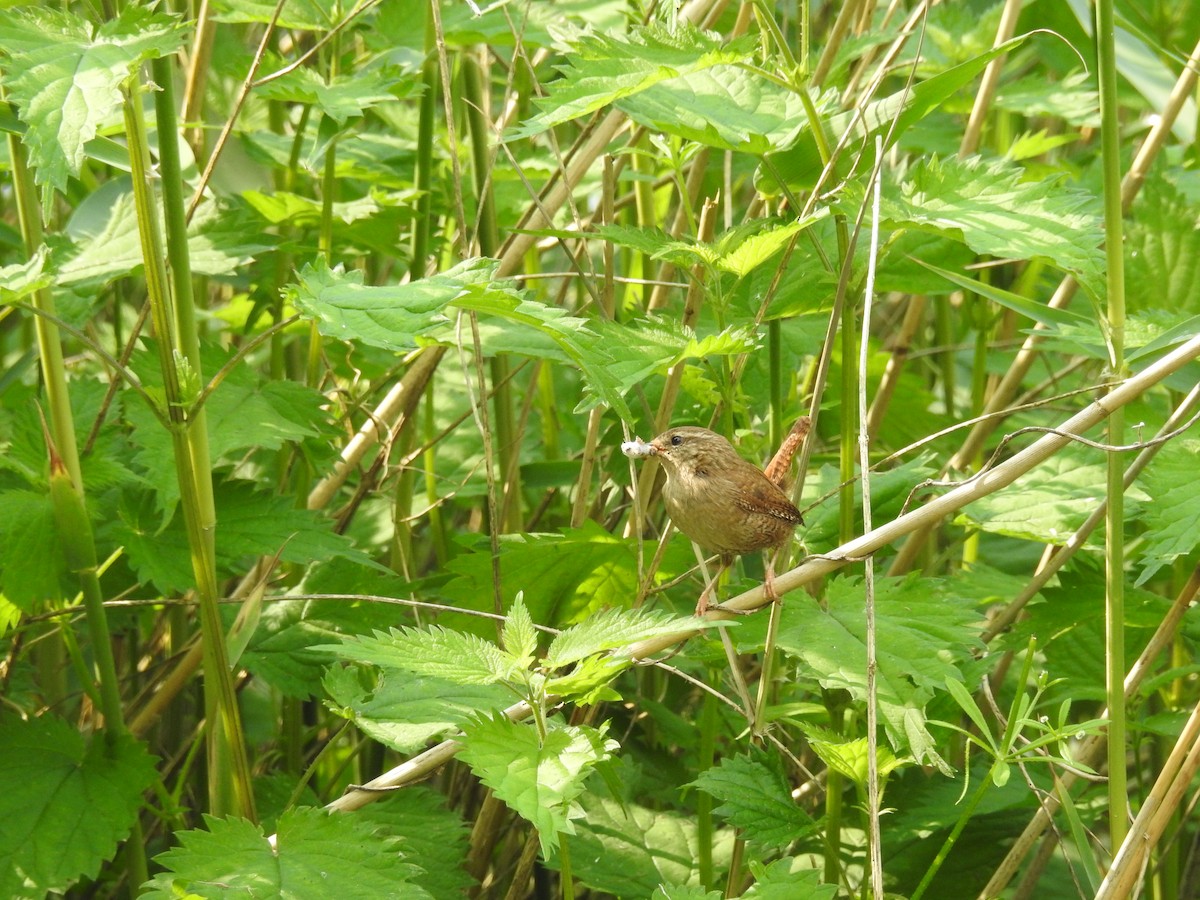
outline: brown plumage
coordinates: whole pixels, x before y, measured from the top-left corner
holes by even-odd
[[[719,554],[722,568],[731,564],[735,555],[760,550],[771,551],[787,542],[802,516],[776,481],[772,481],[756,466],[742,458],[725,438],[703,427],[673,427],[649,442],[668,476],[662,493],[666,509],[676,527],[701,548]],[[775,598],[772,561],[768,553],[764,589],[768,597]],[[708,608],[715,581],[704,588],[695,613],[702,616]],[[784,475],[773,464],[772,468],[781,483]]]

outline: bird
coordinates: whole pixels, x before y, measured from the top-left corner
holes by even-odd
[[[800,512],[781,488],[792,457],[808,431],[810,420],[806,416],[798,421],[765,472],[741,457],[726,438],[706,428],[691,426],[672,427],[651,440],[638,455],[652,455],[659,459],[667,476],[662,495],[668,515],[679,530],[700,548],[719,555],[720,561],[717,577],[731,564],[735,556],[755,551],[772,551],[786,543],[803,520]],[[772,553],[766,552],[764,592],[772,601],[779,598],[775,591]],[[716,584],[716,578],[707,583],[696,605],[696,616],[702,616],[712,607],[709,601]]]

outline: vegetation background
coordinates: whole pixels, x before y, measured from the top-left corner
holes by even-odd
[[[1200,13],[1194,0],[909,3],[339,0],[4,4],[0,22],[0,302],[0,895],[359,897],[1061,897],[1200,897],[1200,829],[1196,821],[1199,478],[1200,330],[1196,83]],[[625,460],[619,444],[681,422],[709,425],[761,463],[801,413],[815,418],[794,490],[807,522],[776,567],[786,598],[763,609],[760,560],[742,560],[721,595],[751,616],[690,617],[702,581],[688,543],[663,520],[655,462]]]

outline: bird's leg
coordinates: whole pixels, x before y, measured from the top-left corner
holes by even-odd
[[[777,550],[768,550],[764,552],[764,565],[765,569],[763,590],[764,596],[769,602],[780,602],[781,598],[775,589],[774,580],[774,567]]]

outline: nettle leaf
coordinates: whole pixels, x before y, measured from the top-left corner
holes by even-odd
[[[242,463],[248,449],[274,451],[290,443],[324,436],[330,426],[326,400],[320,392],[289,380],[269,381],[243,359],[232,366],[204,403],[211,459],[219,463]],[[169,432],[141,399],[131,399],[125,404],[126,416],[133,426],[134,441],[139,448],[135,459],[156,491],[158,509],[168,515],[180,497],[174,463],[174,452]],[[162,391],[162,375],[156,352],[150,349],[135,354],[130,365],[148,389]],[[233,352],[207,343],[201,349],[201,368],[209,379],[229,363]]]
[[[453,631],[436,625],[423,628],[394,628],[385,633],[377,630],[371,635],[346,636],[340,645],[321,646],[316,649],[329,651],[343,659],[447,680],[462,685],[486,685],[504,682],[514,677],[519,671],[514,657],[495,645],[475,635]]]
[[[1061,120],[1078,127],[1100,127],[1099,94],[1092,86],[1094,82],[1087,72],[1078,72],[1059,79],[1048,79],[1039,73],[998,86],[993,103],[996,107],[1027,118],[1044,117]]]
[[[1063,544],[1106,495],[1106,467],[1103,455],[1093,450],[1071,447],[1044,462],[1022,476],[1010,487],[987,496],[964,507],[957,521],[970,524],[985,531],[1042,543]],[[1145,499],[1145,494],[1132,488],[1126,495],[1131,502]]]
[[[50,715],[28,720],[8,715],[0,717],[0,840],[0,895],[7,897],[38,897],[65,892],[77,879],[97,876],[102,863],[114,857],[118,844],[128,836],[141,806],[141,795],[155,780],[154,760],[140,743],[129,737],[109,738],[97,733],[87,745],[74,726]]]
[[[458,812],[447,807],[445,797],[436,791],[416,784],[397,792],[384,803],[376,803],[355,812],[355,816],[378,824],[388,833],[402,838],[407,858],[423,868],[424,872],[414,875],[412,880],[436,898],[464,897],[466,889],[476,883],[464,869],[469,845],[469,829]]]
[[[352,117],[362,116],[367,109],[406,96],[410,97],[420,93],[420,82],[408,81],[408,90],[397,90],[406,83],[394,70],[370,68],[368,64],[352,73],[335,75],[330,81],[314,69],[303,67],[292,71],[267,83],[261,90],[263,96],[272,99],[312,105],[339,124],[344,124]]]
[[[281,8],[272,0],[215,0],[213,7],[215,21],[234,23],[275,23],[278,27],[287,29],[328,31],[336,24],[343,7],[339,0],[290,0]]]
[[[903,134],[950,99],[956,97],[992,60],[1010,52],[1025,41],[1030,35],[1020,35],[971,59],[868,105],[865,111],[849,110],[832,116],[822,124],[832,143],[839,141],[850,130],[849,147],[872,148],[876,135],[886,135],[890,141],[898,141]],[[764,163],[755,174],[755,187],[764,192],[778,191],[781,182],[797,190],[811,189],[825,166],[818,143],[806,126],[793,145],[768,154]],[[866,154],[873,159],[873,149]]]
[[[518,590],[523,590],[525,601],[536,622],[555,625],[586,620],[604,608],[626,606],[636,593],[637,579],[636,551],[633,544],[607,532],[596,523],[589,522],[579,529],[570,529],[561,534],[502,534],[500,542],[501,573],[520,572],[520,579],[502,578],[503,601],[506,608],[511,606]],[[446,569],[457,576],[441,589],[442,596],[455,605],[469,609],[491,608],[492,563],[490,550],[485,541],[478,552],[460,554],[447,564]]]
[[[217,511],[216,544],[218,570],[223,578],[245,573],[247,563],[260,556],[279,554],[281,560],[305,567],[314,560],[341,557],[363,564],[380,568],[347,537],[333,531],[333,521],[315,511],[296,507],[292,498],[258,490],[252,482],[231,478],[213,486]],[[182,514],[175,514],[164,528],[155,509],[145,503],[136,507],[126,506],[121,510],[120,521],[111,525],[110,536],[124,545],[130,561],[142,582],[151,583],[166,594],[181,592],[195,584],[189,546]]]
[[[157,14],[142,6],[124,7],[117,17],[97,27],[70,13],[47,8],[29,7],[8,10],[0,24],[0,51],[8,56],[5,83],[9,99],[15,103],[27,128],[23,141],[29,149],[37,183],[61,191],[66,188],[68,177],[78,175],[85,156],[85,144],[96,136],[99,126],[116,115],[122,104],[121,86],[144,60],[170,55],[180,47],[186,31],[175,18]]]
[[[789,900],[800,897],[810,900],[834,900],[839,894],[839,885],[825,883],[822,871],[811,868],[797,868],[797,859],[778,859],[766,866],[760,860],[749,860],[748,865],[756,881],[742,896],[748,900]]]
[[[897,227],[911,227],[957,238],[979,254],[1025,259],[1044,258],[1073,275],[1096,296],[1104,294],[1105,268],[1100,221],[1090,208],[1094,203],[1094,196],[1064,186],[1059,175],[1034,182],[1026,180],[1028,172],[1007,160],[929,158],[917,163],[896,190],[884,190],[880,210],[882,218]],[[843,202],[856,204],[849,196],[856,193],[861,201],[861,186],[849,189]]]
[[[656,24],[633,30],[629,35],[614,37],[603,34],[585,33],[570,44],[570,67],[565,70],[564,77],[548,84],[546,96],[537,102],[542,111],[508,134],[506,140],[519,140],[592,113],[606,106],[648,90],[657,84],[722,64],[735,65],[742,62],[754,49],[754,40],[745,38],[733,41],[701,32],[681,21],[669,29]]]
[[[604,651],[614,649],[666,634],[687,633],[705,625],[704,621],[692,617],[675,616],[664,611],[644,607],[637,609],[605,609],[564,631],[552,641],[543,662],[548,668],[559,668]]]
[[[67,226],[67,233],[73,244],[56,267],[56,282],[65,285],[101,285],[129,274],[143,266],[139,226],[129,178],[119,178],[107,182],[87,196],[76,208]],[[235,227],[240,225],[224,202],[206,202],[200,206],[188,227],[189,260],[196,275],[228,276],[253,260],[255,254],[270,246],[260,237],[248,238],[254,231]]]
[[[202,897],[220,899],[231,895],[288,897],[302,900],[328,897],[333,884],[339,899],[402,896],[422,900],[431,896],[415,882],[423,871],[406,860],[402,839],[380,833],[380,828],[362,817],[330,814],[324,810],[300,807],[286,810],[277,821],[275,843],[270,842],[261,828],[244,819],[205,817],[206,828],[174,833],[181,845],[157,856],[154,860],[168,870],[146,883],[140,896],[154,898]]]
[[[830,769],[841,774],[854,784],[865,789],[869,779],[868,739],[864,737],[852,740],[845,740],[836,735],[819,736],[817,729],[805,729],[811,747]],[[881,780],[903,765],[907,761],[898,759],[887,746],[878,746],[876,755],[877,765]],[[953,695],[955,689],[961,687],[961,682],[954,678],[948,678],[945,683]]]
[[[419,346],[421,338],[437,326],[449,321],[445,308],[473,287],[489,290],[496,270],[496,262],[474,258],[447,271],[405,284],[388,286],[367,286],[362,283],[363,273],[331,270],[323,260],[306,265],[297,277],[297,283],[286,288],[289,300],[302,315],[316,319],[323,334],[342,340],[359,340],[371,345],[404,353]]]
[[[6,599],[24,612],[33,612],[49,601],[62,598],[67,582],[66,561],[59,537],[48,493],[20,490],[0,491],[0,586]]]
[[[750,753],[722,759],[720,764],[704,771],[692,784],[721,802],[714,812],[742,831],[744,837],[769,849],[782,849],[815,829],[818,825],[792,798],[790,789],[777,760],[759,749]]]
[[[888,636],[877,647],[877,687],[884,726],[893,747],[907,751],[921,763],[950,770],[935,749],[936,744],[926,725],[925,705],[944,688],[944,678],[962,679],[959,667],[970,662],[973,652],[981,646],[978,637],[982,622],[976,610],[937,579],[911,577],[904,579],[883,579],[876,582],[876,622],[878,634]],[[802,676],[813,677],[826,689],[847,689],[857,702],[866,702],[865,604],[861,578],[839,577],[830,582],[824,609],[811,597],[790,597],[784,604],[778,645],[799,662]],[[761,647],[761,639],[746,640],[764,626],[748,623],[734,634],[746,646]]]
[[[1126,232],[1126,255],[1128,300],[1131,310],[1169,310],[1181,313],[1200,313],[1200,232],[1197,228],[1200,217],[1200,206],[1190,201],[1173,185],[1161,178],[1147,180],[1135,203]]]
[[[538,637],[531,617],[524,603],[522,593],[519,592],[510,608],[502,629],[502,646],[516,661],[516,665],[523,670],[529,668],[534,661],[538,643]]]
[[[333,712],[352,720],[359,729],[372,738],[403,754],[413,753],[425,747],[428,741],[456,732],[474,716],[504,709],[517,699],[513,692],[498,684],[465,684],[437,677],[385,671],[374,686],[368,688],[362,684],[358,672],[351,668],[333,667],[327,670],[324,683]]]
[[[693,346],[691,338],[654,327],[631,328],[604,320],[589,320],[571,315],[565,310],[528,299],[505,283],[495,282],[496,261],[475,259],[446,272],[403,285],[365,286],[360,272],[344,273],[329,269],[322,261],[305,267],[288,291],[290,300],[302,314],[316,319],[323,334],[343,340],[355,340],[403,353],[423,344],[454,341],[450,308],[470,310],[511,326],[528,329],[539,339],[515,343],[509,327],[491,331],[481,326],[484,351],[489,354],[519,351],[557,360],[566,358],[584,373],[590,394],[575,410],[580,413],[603,401],[624,418],[633,419],[623,395],[653,373],[667,369],[686,354],[705,349],[734,353],[755,346],[747,331],[731,329],[713,346]]]
[[[603,895],[619,897],[648,897],[662,884],[697,886],[699,882],[696,861],[700,853],[695,814],[652,809],[632,803],[623,804],[588,793],[579,799],[586,816],[577,822],[577,832],[567,838],[571,853],[572,874],[584,884]],[[720,870],[728,865],[735,838],[733,828],[719,828],[711,838],[714,869]],[[548,865],[557,869],[557,859],[551,859]]]
[[[1146,529],[1141,554],[1143,569],[1135,584],[1142,585],[1151,578],[1164,566],[1172,564],[1177,558],[1195,553],[1200,533],[1200,479],[1196,479],[1196,462],[1200,452],[1200,439],[1179,439],[1167,444],[1153,459],[1140,479],[1148,497],[1142,517]]]
[[[609,758],[618,747],[617,742],[605,737],[607,723],[599,728],[568,726],[552,720],[548,722],[544,742],[533,726],[516,723],[499,714],[481,718],[466,728],[460,757],[487,786],[512,809],[536,827],[544,856],[549,856],[557,847],[562,833],[575,833],[573,821],[584,814],[575,800],[584,789],[584,781],[597,764]]]
[[[7,304],[15,304],[39,290],[52,284],[52,276],[46,271],[47,249],[43,244],[26,262],[0,267],[0,300]]]

